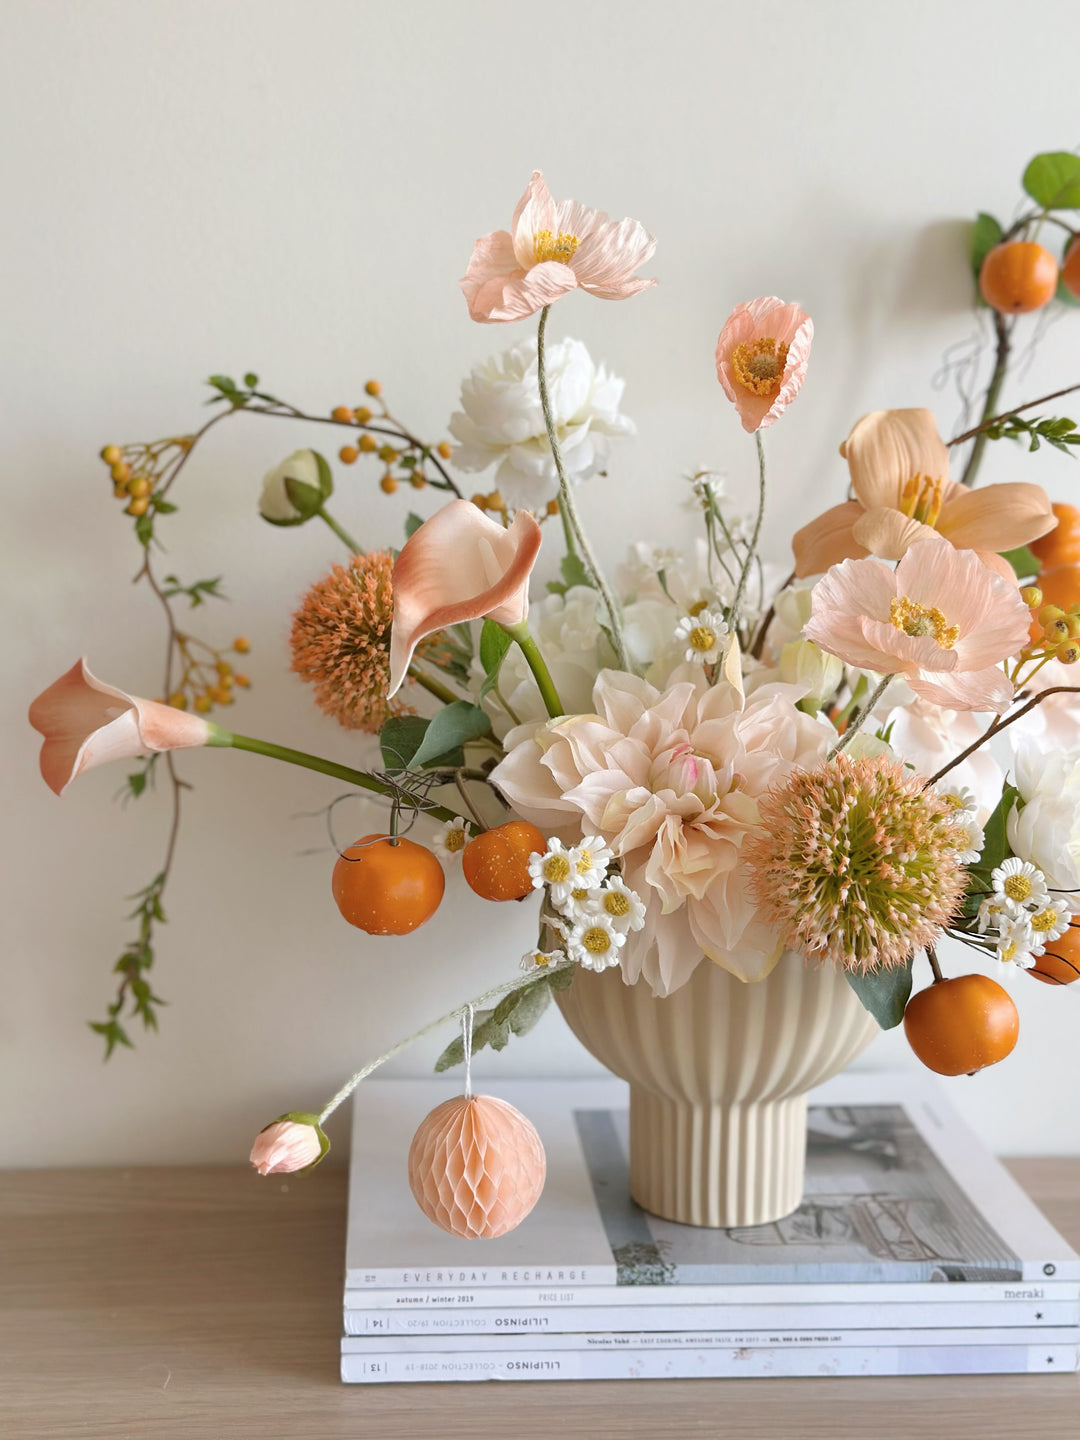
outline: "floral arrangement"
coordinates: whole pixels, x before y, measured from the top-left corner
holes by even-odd
[[[34,701],[29,718],[42,735],[41,773],[59,795],[85,768],[140,757],[124,788],[135,798],[163,776],[175,802],[164,865],[137,898],[137,933],[116,962],[117,990],[96,1030],[109,1052],[130,1044],[130,1017],[156,1028],[153,952],[180,821],[179,749],[209,745],[244,750],[329,774],[386,802],[386,827],[338,851],[331,887],[343,919],[372,935],[402,935],[433,919],[453,872],[491,903],[539,899],[537,943],[506,982],[421,1030],[462,1020],[439,1070],[527,1031],[582,967],[670,995],[701,965],[718,965],[749,985],[763,980],[786,951],[840,970],[882,1027],[903,1023],[916,1055],[940,1074],[966,1074],[1003,1059],[1017,1042],[1017,1006],[988,970],[1013,967],[1054,986],[1080,977],[1080,682],[1080,513],[1029,481],[974,488],[986,445],[1003,439],[1070,450],[1080,439],[1071,419],[1034,412],[1080,384],[1002,411],[998,401],[1023,315],[1080,299],[1080,243],[1069,219],[1080,207],[1080,157],[1038,155],[1023,174],[1031,204],[1009,228],[982,214],[973,228],[973,267],[995,348],[978,420],[945,442],[929,409],[881,410],[856,419],[840,448],[834,504],[792,537],[792,562],[775,570],[759,553],[768,490],[765,435],[798,399],[812,359],[813,321],[799,306],[768,295],[736,306],[718,333],[716,378],[753,445],[758,495],[748,517],[735,511],[717,474],[692,473],[686,489],[702,533],[688,554],[636,544],[613,576],[602,571],[577,512],[576,489],[605,470],[613,442],[634,432],[621,408],[624,386],[576,340],[547,338],[552,307],[573,293],[627,300],[657,283],[640,275],[656,245],[642,225],[552,197],[537,171],[504,229],[478,239],[461,284],[471,319],[496,326],[539,318],[535,332],[468,375],[446,440],[422,441],[387,408],[379,382],[368,382],[363,403],[312,416],[265,390],[256,375],[211,377],[214,413],[193,435],[103,448],[113,492],[141,547],[138,579],[154,592],[166,621],[165,674],[156,701],[102,683],[81,660]],[[344,545],[341,561],[309,588],[292,620],[291,667],[341,726],[378,737],[380,764],[355,769],[229,730],[219,718],[250,680],[236,667],[249,642],[219,646],[191,635],[183,611],[212,603],[221,582],[161,573],[159,533],[190,455],[228,417],[289,417],[339,429],[339,466],[378,465],[381,491],[439,492],[428,518],[410,514],[401,551],[362,549],[329,509],[336,489],[332,462],[314,448],[293,453],[265,478],[259,513],[277,527],[325,522]],[[439,1108],[418,1132],[409,1165],[414,1194],[435,1221],[464,1234],[502,1234],[536,1200],[543,1153],[526,1119],[493,1101]],[[325,1119],[385,1055],[354,1074],[322,1109],[281,1115],[257,1136],[251,1160],[263,1174],[309,1169],[326,1153]],[[486,1145],[516,1156],[507,1185],[480,1214],[464,1156]],[[935,951],[948,935],[972,953],[972,972],[944,978]],[[560,579],[529,593],[541,545],[560,549]],[[467,496],[454,475],[492,473],[493,489]],[[1052,231],[1064,237],[1062,262],[1039,239]]]

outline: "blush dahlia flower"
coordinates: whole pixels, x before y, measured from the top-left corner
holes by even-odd
[[[744,845],[751,891],[788,948],[860,973],[902,965],[914,951],[933,944],[958,909],[967,882],[958,858],[967,848],[966,833],[945,796],[924,787],[923,778],[906,772],[901,763],[884,756],[854,760],[840,754],[817,769],[796,771],[759,801],[761,824]]]

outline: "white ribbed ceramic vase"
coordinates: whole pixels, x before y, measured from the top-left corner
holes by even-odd
[[[638,1205],[666,1219],[699,1226],[724,1227],[766,1224],[797,1210],[802,1198],[806,1153],[807,1091],[841,1070],[869,1044],[879,1030],[840,971],[829,965],[813,966],[789,951],[765,980],[748,985],[707,960],[698,966],[688,983],[667,998],[656,998],[645,983],[626,985],[618,968],[598,974],[578,968],[572,985],[556,997],[574,1035],[609,1069],[630,1083],[630,1189]]]

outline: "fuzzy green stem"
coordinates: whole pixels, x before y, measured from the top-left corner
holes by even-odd
[[[364,555],[363,550],[340,524],[325,509],[320,507],[315,513],[323,520],[334,533],[348,548],[351,552],[357,555]]]
[[[489,990],[469,1002],[456,1008],[396,1043],[349,1078],[319,1113],[317,1121],[320,1125],[344,1102],[360,1083],[378,1068],[417,1041],[453,1021],[460,1019],[471,1008],[478,1009],[497,999],[536,982],[539,977],[536,972],[529,972]],[[549,975],[572,968],[574,963],[567,961],[552,966],[542,974]]]
[[[972,449],[961,477],[961,483],[969,487],[974,485],[988,438],[986,430],[979,428],[994,415],[1000,394],[1007,372],[1010,350],[1010,338],[1008,326],[1003,316],[995,310],[994,323],[997,340],[994,369],[986,394]]]
[[[766,491],[766,470],[764,448],[760,429],[755,435],[759,469],[759,501],[755,525],[746,556],[729,612],[728,626],[732,635],[737,633],[739,611],[757,551],[764,515]]]
[[[566,713],[545,661],[530,632],[526,620],[517,625],[502,627],[519,646],[526,661],[530,667],[550,718],[556,718]]]
[[[871,713],[881,698],[888,686],[895,677],[895,672],[884,676],[879,683],[864,706],[848,725],[844,733],[840,738],[830,753],[830,759],[843,751],[854,737]]]
[[[300,751],[258,739],[230,732],[212,724],[209,745],[248,751],[325,774],[374,793],[393,799],[400,799],[401,792],[394,786],[383,781],[370,774]],[[458,818],[455,812],[444,807],[425,803],[422,812],[440,821],[451,822]]]
[[[445,704],[451,704],[459,701],[462,697],[456,694],[447,686],[414,664],[408,667],[408,676]]]
[[[538,383],[540,399],[548,438],[559,482],[560,494],[560,509],[569,533],[576,544],[577,551],[594,585],[604,602],[619,667],[627,671],[630,667],[622,627],[621,612],[593,553],[580,523],[563,463],[548,391],[545,360],[545,332],[550,305],[541,310],[537,338]]]

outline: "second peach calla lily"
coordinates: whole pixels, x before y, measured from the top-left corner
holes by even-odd
[[[108,762],[172,749],[196,747],[213,743],[214,727],[200,716],[128,694],[95,678],[83,659],[79,661],[32,702],[29,713],[30,722],[44,737],[40,759],[42,777],[58,796],[83,771]]]
[[[394,695],[404,680],[417,645],[424,637],[448,626],[487,617],[508,628],[521,624],[528,614],[528,584],[541,544],[540,526],[529,511],[519,510],[507,528],[489,519],[472,502],[455,499],[438,511],[413,533],[397,558],[393,571],[394,615],[391,637],[388,698]]]
[[[874,411],[857,421],[840,452],[848,461],[853,498],[828,510],[798,532],[792,539],[798,577],[823,573],[839,561],[873,556],[898,561],[915,542],[942,537],[956,548],[976,551],[982,560],[1008,577],[1014,572],[997,554],[1022,546],[1049,532],[1057,523],[1047,494],[1038,484],[1003,483],[972,491],[949,477],[949,449],[941,439],[932,413],[926,408]]]

